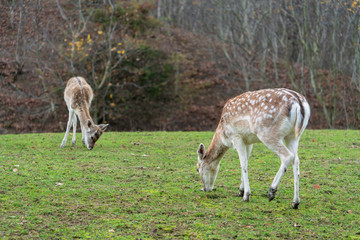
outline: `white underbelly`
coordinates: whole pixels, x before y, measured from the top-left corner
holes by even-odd
[[[246,128],[237,128],[231,125],[228,125],[225,132],[226,132],[226,137],[223,137],[223,142],[227,147],[232,148],[233,146],[233,141],[241,139],[246,145],[249,145],[260,142],[260,141],[256,133],[253,132],[250,128],[250,126]]]

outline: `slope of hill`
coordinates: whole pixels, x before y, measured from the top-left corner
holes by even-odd
[[[245,84],[242,80],[242,71],[231,72],[227,67],[228,63],[223,54],[221,45],[209,37],[199,35],[159,23],[149,15],[153,5],[125,3],[122,9],[115,11],[119,25],[127,27],[114,32],[113,40],[124,46],[120,63],[114,69],[107,81],[107,88],[96,91],[97,97],[92,109],[96,120],[109,122],[113,131],[154,130],[214,130],[217,124],[222,107],[227,99],[245,92]],[[1,86],[0,91],[0,133],[42,132],[63,131],[67,120],[67,111],[62,95],[66,80],[74,74],[82,75],[96,83],[93,73],[103,73],[106,66],[106,57],[98,57],[97,53],[108,46],[101,41],[100,32],[106,19],[101,22],[99,18],[106,16],[107,10],[96,5],[84,5],[85,17],[90,16],[89,10],[94,9],[93,17],[89,17],[86,29],[73,41],[75,45],[83,38],[98,43],[96,50],[91,44],[69,62],[69,47],[72,43],[64,33],[78,24],[77,11],[69,1],[64,0],[59,3],[69,20],[65,20],[56,2],[46,1],[40,6],[26,0],[22,6],[5,5],[0,13],[0,42],[1,46],[0,67]],[[351,127],[359,127],[356,114],[341,114],[339,109],[346,110],[360,109],[359,97],[341,79],[336,79],[336,84],[343,85],[334,96],[333,83],[322,81],[324,100],[338,99],[333,110],[334,127],[343,128],[352,123]],[[265,82],[254,81],[252,89],[275,87],[291,87],[285,63],[278,63],[280,80],[275,81],[273,66],[270,60],[266,67],[265,75],[257,78],[266,78]],[[302,92],[308,99],[311,105],[312,111],[309,128],[325,128],[329,127],[323,113],[323,108],[311,90],[310,81],[302,85]],[[131,24],[121,25],[123,16],[138,21],[135,27]],[[299,66],[294,73],[298,77],[310,74]],[[149,25],[149,21],[157,23]],[[321,82],[322,76],[317,76]],[[328,74],[325,70],[322,75]],[[145,23],[139,23],[142,19]]]

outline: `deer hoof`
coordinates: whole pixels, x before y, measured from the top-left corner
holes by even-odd
[[[239,197],[243,197],[244,195],[244,190],[240,189],[238,195]]]
[[[245,202],[249,202],[250,198],[250,193],[246,193],[248,194],[244,194],[243,201]]]
[[[298,209],[299,205],[299,203],[297,202],[293,202],[292,205],[293,210],[294,209]]]
[[[269,202],[270,201],[271,201],[275,198],[275,194],[277,190],[272,188],[271,187],[268,193]]]

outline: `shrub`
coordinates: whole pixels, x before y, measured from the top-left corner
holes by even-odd
[[[139,45],[141,46],[128,51],[126,58],[122,62],[118,69],[112,75],[112,86],[109,91],[107,96],[108,106],[112,106],[109,112],[113,119],[121,118],[121,121],[127,121],[133,130],[143,130],[144,122],[149,126],[157,118],[166,114],[163,104],[168,104],[175,100],[174,93],[174,68],[170,63],[169,58],[166,53],[146,45]],[[116,115],[120,113],[121,116]]]
[[[144,35],[148,30],[160,25],[160,22],[154,19],[151,15],[151,11],[155,6],[151,3],[145,2],[141,4],[135,2],[121,1],[115,5],[113,14],[117,23],[123,26],[127,31],[127,33],[134,35]],[[106,28],[110,24],[111,12],[111,7],[106,9],[95,9],[93,16],[93,22],[100,24],[102,28]]]

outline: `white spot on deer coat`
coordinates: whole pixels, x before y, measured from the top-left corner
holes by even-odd
[[[272,116],[273,115],[269,114],[264,113],[264,118],[267,119],[272,118]]]
[[[268,112],[270,113],[275,113],[277,109],[275,108],[273,108],[273,109]]]

